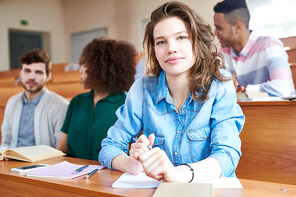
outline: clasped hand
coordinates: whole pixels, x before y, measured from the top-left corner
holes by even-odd
[[[149,148],[153,146],[155,135],[151,134],[148,138],[144,135],[140,136],[135,143],[131,144],[130,154],[130,158],[129,167],[132,174],[137,174],[144,171],[146,175],[150,177],[155,179],[160,180],[171,182],[178,182],[178,171],[177,167],[174,167],[164,151],[157,147],[152,149]]]

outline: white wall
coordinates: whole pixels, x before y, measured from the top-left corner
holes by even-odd
[[[0,70],[8,70],[10,62],[9,61],[9,29],[21,30],[28,31],[32,31],[45,32],[50,34],[50,43],[51,49],[50,53],[53,63],[59,63],[67,61],[66,55],[66,51],[64,18],[63,5],[62,0],[0,0],[0,66]],[[20,23],[20,20],[28,20],[28,25],[23,27]]]

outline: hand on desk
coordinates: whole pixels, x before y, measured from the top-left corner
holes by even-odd
[[[234,77],[233,81],[236,91],[236,93],[241,93],[245,92],[245,87],[243,86],[239,86],[239,83],[238,82]]]
[[[144,135],[141,135],[139,139],[131,146],[130,154],[133,159],[138,161],[141,165],[146,175],[150,177],[155,179],[160,180],[167,182],[190,182],[186,179],[191,177],[191,173],[186,166],[181,166],[175,167],[171,162],[167,156],[165,152],[157,147],[150,150],[148,149],[153,145],[155,137],[152,133],[148,138]],[[189,175],[188,178],[186,175]],[[180,175],[185,175],[185,176]]]

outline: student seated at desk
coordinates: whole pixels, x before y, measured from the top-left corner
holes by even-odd
[[[106,38],[95,39],[84,48],[80,60],[80,65],[83,65],[80,71],[83,88],[87,89],[91,88],[90,92],[79,95],[72,99],[69,105],[64,124],[62,128],[63,133],[58,148],[67,154],[68,156],[85,159],[98,160],[98,155],[101,148],[101,141],[106,137],[108,129],[114,124],[117,119],[115,112],[124,103],[126,96],[123,91],[128,91],[134,81],[135,69],[136,64],[135,60],[136,52],[134,46],[127,42],[123,41],[118,41]]]
[[[215,34],[220,41],[222,46],[221,50],[225,56],[226,62],[226,68],[229,72],[236,74],[236,79],[234,79],[234,84],[238,92],[254,93],[261,92],[267,92],[269,96],[278,97],[294,95],[295,91],[290,67],[288,63],[288,56],[284,49],[281,41],[275,38],[268,36],[258,36],[254,30],[249,30],[249,26],[250,14],[245,0],[225,0],[216,4],[214,8],[215,14],[214,13]]]
[[[238,164],[241,153],[241,142],[239,136],[244,123],[244,116],[240,107],[236,102],[236,94],[231,75],[224,70],[219,68],[224,59],[218,52],[213,42],[214,36],[209,25],[188,6],[179,2],[167,2],[153,11],[145,30],[143,44],[147,54],[149,76],[145,76],[136,80],[128,93],[125,104],[115,112],[119,120],[109,129],[107,138],[102,141],[102,148],[99,155],[99,161],[110,169],[114,169],[133,174],[138,174],[143,171],[152,178],[169,182],[190,182],[222,177],[235,177],[235,170]],[[141,133],[141,129],[144,133],[132,145],[127,156],[128,144]]]
[[[45,87],[46,82],[51,79],[51,75],[52,63],[47,53],[38,49],[33,50],[28,52],[19,57],[19,60],[21,64],[20,75],[21,83],[24,89],[25,90],[11,97],[6,104],[3,122],[1,127],[2,137],[1,147],[8,147],[13,148],[18,147],[40,145],[47,145],[55,148],[58,144],[62,133],[61,129],[66,113],[69,102],[61,96],[49,90]]]

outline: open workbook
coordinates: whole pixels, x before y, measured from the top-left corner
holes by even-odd
[[[38,145],[36,146],[20,147],[16,148],[12,148],[4,150],[0,150],[0,159],[3,160],[4,158],[7,159],[12,159],[29,162],[34,162],[51,158],[66,155],[61,151],[46,145]]]

